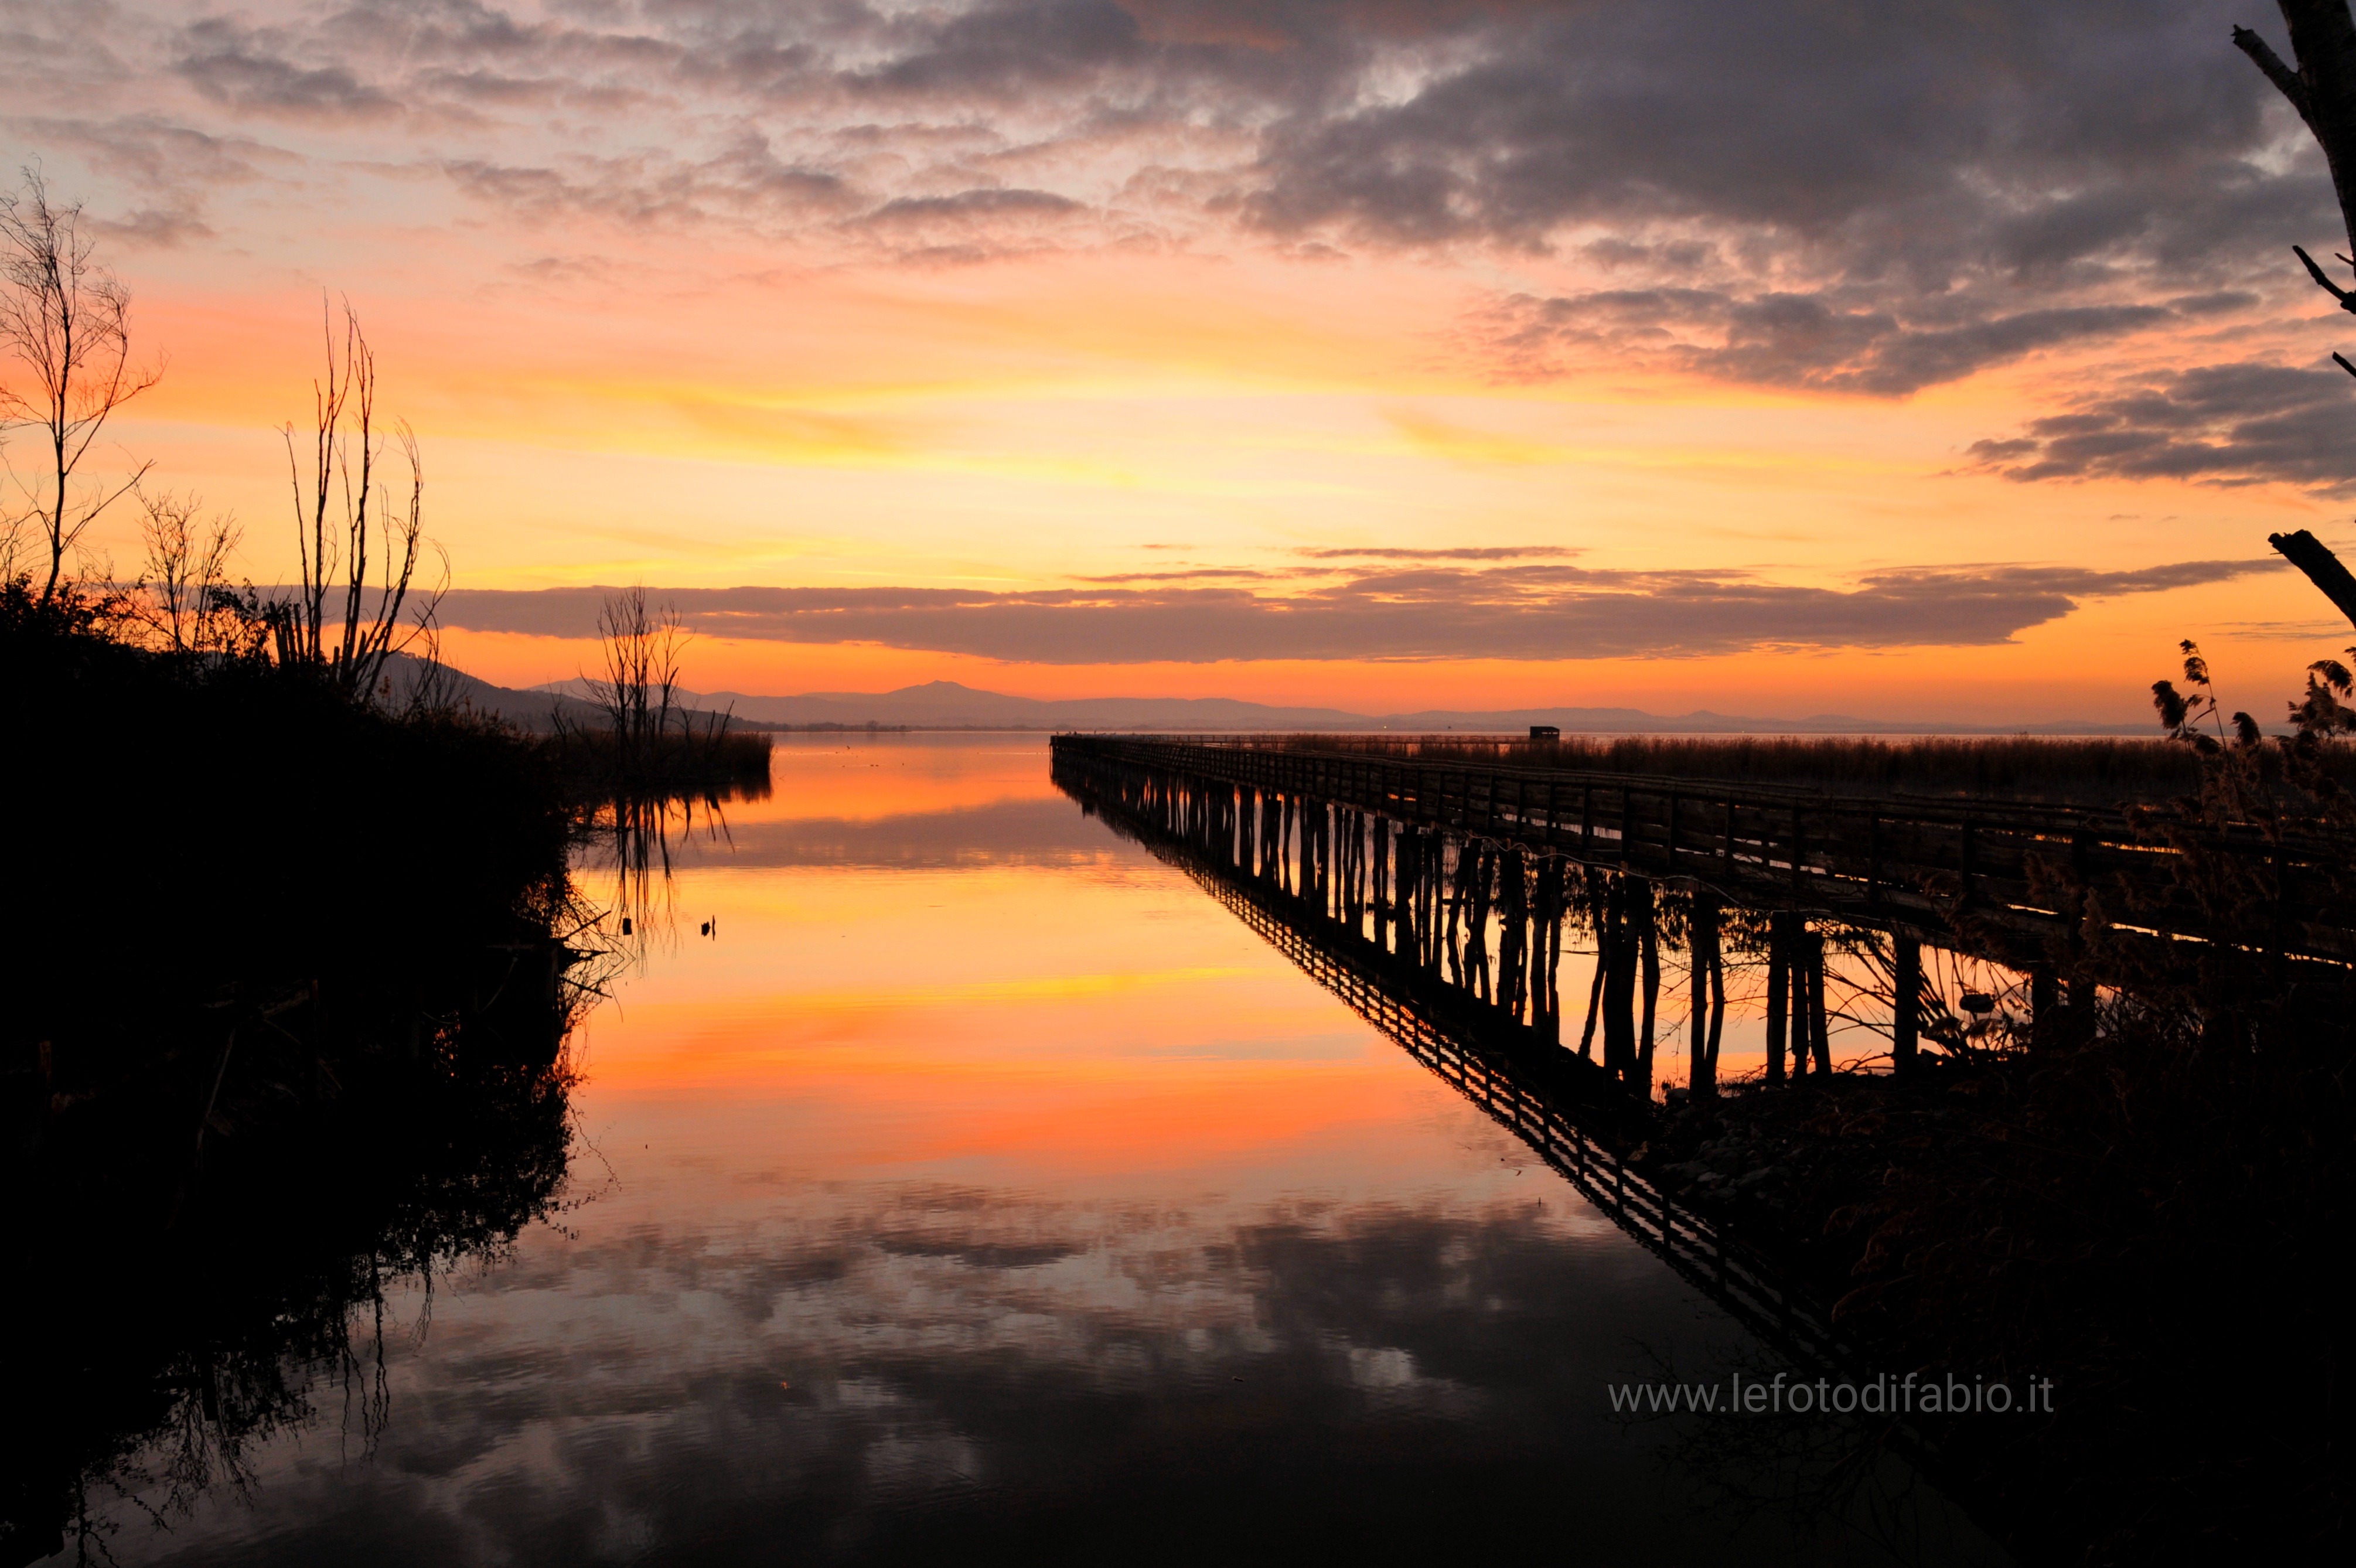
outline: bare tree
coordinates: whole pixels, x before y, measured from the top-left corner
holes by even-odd
[[[333,315],[322,303],[327,375],[314,383],[315,416],[307,475],[292,423],[284,428],[295,508],[300,581],[294,596],[269,607],[279,661],[320,670],[340,690],[362,703],[377,699],[390,660],[421,638],[428,638],[448,571],[431,590],[415,588],[415,575],[429,544],[422,532],[423,470],[418,443],[405,421],[381,431],[375,413],[376,368],[355,311],[345,305],[339,349]],[[405,504],[377,472],[390,447],[397,447],[408,468]],[[370,583],[372,552],[379,577]]]
[[[28,479],[9,470],[30,504],[12,523],[37,521],[48,555],[43,597],[55,594],[67,553],[93,521],[143,478],[150,465],[143,464],[118,487],[74,485],[82,463],[113,412],[157,382],[162,368],[138,369],[130,364],[129,289],[94,259],[96,241],[83,231],[81,204],[54,205],[39,171],[26,169],[21,191],[0,197],[0,346],[30,374],[28,391],[0,382],[0,424],[40,429],[47,448],[37,478]]]
[[[132,594],[136,612],[162,645],[177,652],[208,652],[221,647],[229,640],[223,612],[230,592],[227,566],[242,532],[229,514],[217,514],[208,525],[198,525],[199,496],[143,491],[139,494],[145,559],[140,581]]]
[[[2235,26],[2231,37],[2299,114],[2325,154],[2352,251],[2337,258],[2356,270],[2356,19],[2351,19],[2348,0],[2276,0],[2289,33],[2296,68],[2286,63],[2259,34]],[[2356,625],[2356,580],[2334,553],[2308,530],[2269,535],[2269,544],[2297,566]],[[2340,286],[2302,246],[2293,245],[2294,252],[2312,280],[2334,297],[2344,309],[2356,314],[2356,292]],[[2335,351],[2331,358],[2352,376],[2356,376],[2356,362]]]
[[[669,729],[678,682],[680,653],[691,635],[673,606],[649,607],[643,585],[609,595],[599,615],[599,629],[605,659],[605,675],[591,682],[594,701],[606,712],[621,754],[639,757]]]

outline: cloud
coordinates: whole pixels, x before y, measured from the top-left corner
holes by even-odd
[[[89,218],[93,231],[112,240],[144,249],[166,249],[218,237],[207,216],[211,198],[221,189],[300,170],[303,158],[249,138],[216,135],[151,113],[100,117],[75,115],[34,116],[15,123],[47,149],[76,153],[90,167],[119,181],[131,196],[131,206],[110,212],[93,206]]]
[[[134,246],[159,249],[174,248],[187,242],[213,238],[215,231],[190,211],[142,208],[115,220],[91,219],[92,229],[109,237]]]
[[[902,198],[885,203],[862,220],[871,225],[939,220],[986,220],[1009,217],[1059,216],[1083,209],[1080,203],[1050,192],[1026,189],[971,189],[948,197]]]
[[[1574,356],[1655,360],[1718,380],[1889,397],[1961,379],[2049,347],[2119,336],[2170,321],[2175,313],[2161,306],[2125,305],[2062,307],[1952,319],[1953,302],[1932,302],[1924,318],[1908,319],[1870,303],[1853,303],[1856,292],[1736,294],[1688,288],[1598,291],[1550,298],[1513,295],[1493,316],[1485,334],[1501,361],[1527,375],[1558,374]]]
[[[1894,398],[2033,355],[2208,321],[2300,285],[2282,263],[2290,238],[2324,246],[2341,231],[2322,161],[2259,75],[2227,44],[2210,0],[1934,0],[1899,8],[1681,0],[1618,8],[1567,0],[1410,7],[1382,0],[953,0],[933,5],[584,1],[528,7],[498,0],[345,0],[336,7],[200,16],[144,0],[110,22],[123,56],[91,57],[84,78],[121,113],[153,113],[164,90],[219,119],[224,142],[256,122],[365,128],[377,166],[436,173],[463,197],[530,223],[709,225],[916,260],[967,260],[1141,242],[1302,257],[1442,250],[1552,258],[1569,274],[1503,302],[1457,338],[1459,350],[1500,375],[1544,377],[1597,359],[1750,384]],[[23,49],[44,59],[83,32],[70,6],[31,7]],[[201,201],[152,190],[141,207],[198,214]]]
[[[1261,596],[1239,587],[1135,586],[1001,592],[898,587],[678,589],[661,592],[698,634],[723,638],[822,643],[858,642],[1026,662],[1081,664],[1280,660],[1562,659],[1721,654],[1762,648],[1900,648],[1996,644],[2070,613],[2086,599],[2195,586],[2281,565],[2267,560],[2186,562],[2121,572],[2032,565],[1892,569],[1863,575],[1848,589],[1775,584],[1741,572],[1594,570],[1557,564],[1474,568],[1427,565],[1359,572],[1330,584]],[[593,637],[605,588],[528,591],[458,590],[442,602],[443,623],[459,628],[571,638]]]
[[[1100,584],[1204,580],[1281,580],[1290,575],[1245,568],[1203,567],[1085,575],[1075,580]]]
[[[298,120],[375,119],[393,113],[400,106],[392,97],[362,81],[341,61],[305,66],[283,56],[284,36],[251,29],[225,18],[206,18],[188,27],[177,70],[202,95],[243,112]]]
[[[779,159],[766,138],[747,131],[731,139],[711,156],[691,162],[660,152],[639,152],[618,157],[572,154],[542,166],[514,166],[465,159],[445,161],[440,170],[468,196],[532,217],[584,216],[637,227],[651,222],[692,223],[720,215],[773,223],[830,217],[856,200],[838,175]]]
[[[2059,263],[2178,222],[2156,205],[2167,186],[2186,186],[2222,153],[2256,145],[2268,89],[2244,59],[2218,44],[2218,22],[2207,5],[2100,3],[2067,7],[1963,0],[1859,10],[1771,4],[1729,10],[1708,0],[1668,0],[1644,7],[1549,6],[1458,12],[1456,62],[1395,100],[1314,105],[1272,126],[1252,216],[1273,230],[1333,226],[1364,240],[1420,244],[1474,236],[1541,245],[1564,223],[1705,218],[1807,237],[1864,258],[1955,264],[1955,242],[2003,239],[2012,266]]]
[[[2186,480],[2225,487],[2280,482],[2334,498],[2356,493],[2356,419],[2351,419],[2351,383],[2342,371],[2237,362],[2198,367],[2090,397],[2065,413],[2032,420],[2019,435],[1978,441],[1967,450],[1975,467],[2021,482],[2104,478]]]
[[[1354,559],[1491,561],[1522,558],[1569,558],[1584,553],[1577,548],[1547,545],[1419,548],[1303,547],[1293,550],[1295,555],[1315,560],[1350,560]]]

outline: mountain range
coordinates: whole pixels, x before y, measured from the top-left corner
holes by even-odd
[[[2147,735],[2153,725],[2072,721],[2014,725],[1888,721],[1823,713],[1796,718],[1731,715],[1703,710],[1670,716],[1622,706],[1418,711],[1371,715],[1335,708],[1269,705],[1228,698],[1100,698],[1041,700],[989,692],[942,680],[878,693],[828,692],[789,695],[679,692],[677,698],[698,709],[731,712],[739,722],[761,727],[826,725],[927,728],[1022,728],[1044,730],[1267,731],[1523,732],[1532,725],[1554,725],[1565,733],[1944,735]],[[586,681],[551,682],[521,693],[490,686],[474,705],[522,721],[519,709],[556,700],[572,712],[589,709]]]

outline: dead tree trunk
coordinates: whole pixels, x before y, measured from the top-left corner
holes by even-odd
[[[2356,255],[2356,27],[2347,0],[2277,0],[2289,33],[2296,67],[2289,66],[2253,30],[2235,26],[2231,38],[2294,107],[2324,152],[2351,248],[2350,255]],[[2269,535],[2269,543],[2293,564],[2356,625],[2356,580],[2330,550],[2304,529],[2292,533]],[[2356,313],[2356,294],[2336,284],[2303,247],[2293,245],[2294,252],[2314,282],[2334,296],[2342,309]],[[2331,358],[2355,377],[2356,364],[2336,351]]]

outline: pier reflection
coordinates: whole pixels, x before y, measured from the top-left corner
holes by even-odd
[[[1264,832],[1237,839],[1215,793],[1145,786],[1126,791],[1101,768],[1058,758],[1056,782],[1089,813],[1185,872],[1246,925],[1515,1136],[1629,1235],[1797,1365],[1834,1369],[1851,1359],[1826,1316],[1775,1260],[1747,1241],[1723,1218],[1681,1203],[1636,1167],[1652,1123],[1628,1076],[1560,1047],[1554,993],[1565,905],[1534,930],[1529,911],[1547,911],[1549,899],[1478,899],[1481,848],[1404,835],[1395,851],[1398,882],[1364,876],[1355,848],[1320,850],[1315,814],[1263,808]],[[1495,979],[1490,978],[1484,925],[1504,924]],[[1534,873],[1541,887],[1562,885],[1558,867]],[[1597,991],[1606,989],[1608,961],[1597,964]],[[1609,904],[1630,906],[1636,900],[1607,891]],[[1511,864],[1507,888],[1525,869]]]
[[[1792,1073],[1830,1073],[1827,970],[1846,958],[1853,995],[1891,969],[1870,934],[1777,910],[1727,909],[1705,896],[1605,869],[1535,857],[1451,831],[1385,822],[1315,798],[1252,797],[1224,783],[1127,768],[1058,750],[1053,777],[1084,811],[1191,877],[1212,899],[1515,1138],[1621,1230],[1756,1339],[1748,1374],[1866,1382],[1873,1376],[1866,1354],[1838,1328],[1822,1284],[1783,1226],[1734,1194],[1659,1178],[1692,1174],[1647,1157],[1663,1124],[1652,1101],[1655,1004],[1664,958],[1682,957],[1692,999],[1687,1038],[1708,1042],[1724,1025],[1726,950],[1749,950],[1769,961],[1771,1052],[1788,1028]],[[1692,1421],[1671,1448],[1706,1488],[1810,1533],[1830,1519],[1906,1519],[1921,1477],[1945,1469],[1936,1447],[1912,1421],[1826,1418],[1766,1427]],[[1564,1038],[1559,983],[1566,929],[1595,940],[1582,1040]],[[1916,962],[1913,978],[1925,999],[1937,995],[1941,972]],[[1622,1047],[1590,1056],[1599,1012]],[[1954,1026],[1939,1031],[1958,1051],[1988,1043]],[[1891,1545],[1915,1528],[1873,1526],[1867,1532]],[[1951,953],[1944,978],[1953,983],[1969,961]],[[1762,1077],[1783,1079],[1783,1060],[1771,1053]]]

